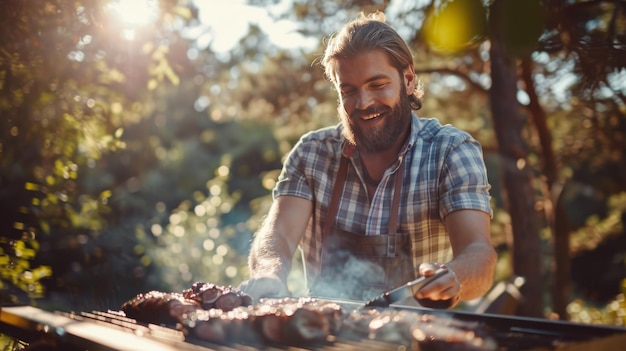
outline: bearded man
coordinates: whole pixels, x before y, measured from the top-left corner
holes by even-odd
[[[439,268],[448,270],[413,295],[422,306],[444,308],[453,307],[460,301],[481,297],[491,286],[497,256],[490,240],[491,207],[488,181],[480,144],[467,133],[449,125],[443,126],[435,119],[418,117],[413,110],[420,110],[422,91],[415,74],[411,50],[396,31],[385,23],[381,12],[349,22],[330,38],[321,63],[338,93],[339,125],[305,133],[289,154],[273,192],[273,204],[261,227],[255,235],[249,258],[250,278],[239,287],[255,298],[290,295],[286,283],[295,250],[301,248],[305,268],[306,284],[312,296],[363,300],[368,300],[389,289],[403,285],[421,276],[431,276]]]

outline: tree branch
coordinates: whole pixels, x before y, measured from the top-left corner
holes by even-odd
[[[417,70],[414,72],[417,74],[428,74],[437,73],[456,76],[460,78],[476,90],[480,91],[481,93],[488,94],[488,88],[484,87],[479,83],[472,80],[468,75],[461,71],[445,67],[440,68],[429,68]]]

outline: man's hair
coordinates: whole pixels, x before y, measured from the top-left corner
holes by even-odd
[[[368,16],[362,15],[358,18],[349,22],[339,31],[331,36],[327,44],[321,64],[324,68],[326,77],[332,82],[336,84],[336,65],[338,59],[348,58],[377,49],[385,52],[393,65],[400,74],[413,63],[413,57],[410,49],[406,43],[392,27],[385,23],[385,15],[381,12],[376,12]],[[414,91],[409,97],[411,108],[417,110],[421,108],[421,98],[423,94],[422,84],[418,82]]]

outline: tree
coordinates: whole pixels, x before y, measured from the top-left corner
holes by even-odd
[[[623,119],[626,102],[623,84],[620,93],[620,84],[615,81],[626,66],[626,51],[623,44],[626,39],[626,28],[621,24],[626,16],[623,11],[624,3],[620,1],[597,1],[568,3],[548,0],[546,4],[550,15],[546,24],[546,37],[541,41],[539,50],[548,53],[563,52],[572,57],[576,65],[574,71],[581,81],[572,90],[572,96],[583,96],[581,107],[588,105],[593,111],[610,111],[615,126],[621,125],[619,116]],[[558,176],[557,162],[550,154],[548,134],[541,123],[536,123],[539,130],[544,152],[544,169],[555,206],[555,217],[553,222],[556,272],[555,276],[554,309],[563,319],[566,314],[566,304],[571,295],[570,243],[569,230],[572,226],[569,222],[563,199],[565,187],[572,185],[577,175],[568,180]],[[616,128],[617,141],[612,135],[608,140],[614,140],[608,148],[614,150],[623,156],[624,145],[619,140],[624,132],[623,128]],[[539,104],[535,103],[532,113],[536,120],[545,120],[545,115]],[[602,120],[606,118],[602,112],[594,116],[599,122],[593,132],[601,135],[605,134],[602,130]],[[529,78],[530,65],[527,60],[524,68],[526,85],[532,88],[532,83]],[[606,195],[624,190],[619,187],[606,191]],[[576,167],[579,175],[587,172],[580,168]],[[600,93],[604,89],[608,89],[609,94]],[[597,164],[594,168],[603,168],[604,166]],[[605,159],[601,163],[613,161]]]
[[[490,89],[490,99],[491,111],[498,143],[506,192],[507,208],[511,216],[513,239],[511,247],[513,254],[513,270],[516,274],[527,278],[522,292],[526,300],[519,309],[521,315],[538,317],[543,315],[542,300],[542,281],[533,277],[539,277],[542,270],[541,252],[538,222],[535,215],[535,197],[532,181],[533,175],[527,167],[528,153],[526,143],[521,133],[525,124],[517,104],[517,64],[510,48],[510,42],[506,37],[507,33],[505,23],[513,17],[507,11],[507,6],[503,1],[495,0],[490,9],[490,58],[492,83]]]
[[[531,59],[531,54],[546,53],[551,55],[572,54],[575,64],[574,74],[581,76],[582,96],[597,96],[599,86],[609,89],[609,99],[618,103],[607,109],[615,112],[623,98],[619,92],[619,85],[614,84],[616,72],[625,66],[614,59],[625,55],[620,45],[623,29],[619,29],[619,1],[611,8],[607,2],[597,1],[566,4],[562,2],[547,2],[549,8],[545,13],[538,2],[507,1],[503,4],[495,1],[491,4],[489,15],[492,25],[489,38],[492,85],[491,96],[492,111],[500,152],[505,160],[516,161],[514,168],[512,162],[503,161],[505,178],[513,227],[514,253],[523,251],[523,255],[514,254],[513,264],[515,273],[523,276],[537,277],[544,276],[539,254],[542,249],[538,241],[538,229],[528,217],[540,203],[545,203],[542,207],[547,223],[553,234],[553,245],[556,258],[556,279],[553,310],[564,319],[567,314],[565,310],[570,279],[568,265],[570,254],[568,242],[569,227],[560,189],[567,178],[563,173],[566,163],[559,163],[554,154],[551,132],[548,128],[548,116],[542,105],[549,102],[539,100],[533,75],[536,60]],[[527,298],[519,313],[538,316],[543,313],[541,280],[528,280],[524,291]],[[516,106],[517,85],[524,88],[529,100],[525,110],[529,117],[529,126],[535,127],[529,136],[523,137],[524,123]],[[515,167],[521,167],[527,170],[536,169],[523,178],[511,183],[506,179],[515,178]],[[540,156],[541,164],[534,165],[530,157],[535,152]],[[513,70],[517,65],[519,73],[518,84]],[[508,97],[508,104],[502,104],[499,96]],[[605,20],[606,26],[590,26],[591,22],[598,24]],[[533,178],[538,180],[534,186],[530,183]],[[534,145],[533,136],[539,141]]]
[[[33,279],[31,267],[21,259],[25,257],[19,247],[29,245],[35,251],[44,240],[37,259],[39,263],[52,261],[52,248],[71,253],[77,242],[97,234],[105,224],[103,216],[107,214],[111,188],[95,186],[89,194],[80,187],[81,175],[96,164],[104,154],[124,148],[120,140],[126,123],[139,120],[145,107],[142,102],[147,87],[155,87],[163,81],[177,83],[177,77],[169,63],[168,47],[161,40],[175,31],[176,26],[193,17],[193,12],[168,0],[159,1],[162,16],[156,16],[153,28],[129,28],[115,17],[115,7],[99,0],[77,2],[51,1],[5,1],[0,17],[4,25],[0,37],[0,110],[3,117],[0,121],[0,209],[3,214],[0,221],[0,234],[7,250],[0,256],[13,275],[21,278],[28,293],[41,292],[37,284],[29,284]],[[14,271],[15,262],[23,262],[18,271]],[[12,284],[23,285],[13,278]],[[9,291],[12,301],[17,297]]]

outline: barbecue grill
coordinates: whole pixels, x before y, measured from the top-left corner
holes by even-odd
[[[246,345],[235,344],[221,345],[186,337],[183,332],[172,327],[141,323],[127,317],[119,311],[68,312],[48,311],[30,306],[11,306],[0,308],[0,333],[11,336],[29,344],[27,351],[60,350],[74,351],[83,350],[97,351],[104,350],[180,351],[235,350],[402,350],[407,346],[373,340],[353,340],[336,336],[321,344],[290,346]],[[590,325],[559,321],[499,315],[427,309],[414,307],[391,305],[388,309],[397,310],[410,310],[425,314],[431,314],[461,321],[477,322],[486,325],[492,332],[490,336],[497,342],[498,350],[506,351],[529,350],[594,350],[598,351],[621,350],[626,344],[626,328],[614,326]],[[361,307],[362,303],[350,301],[335,301],[347,310],[353,310]]]

